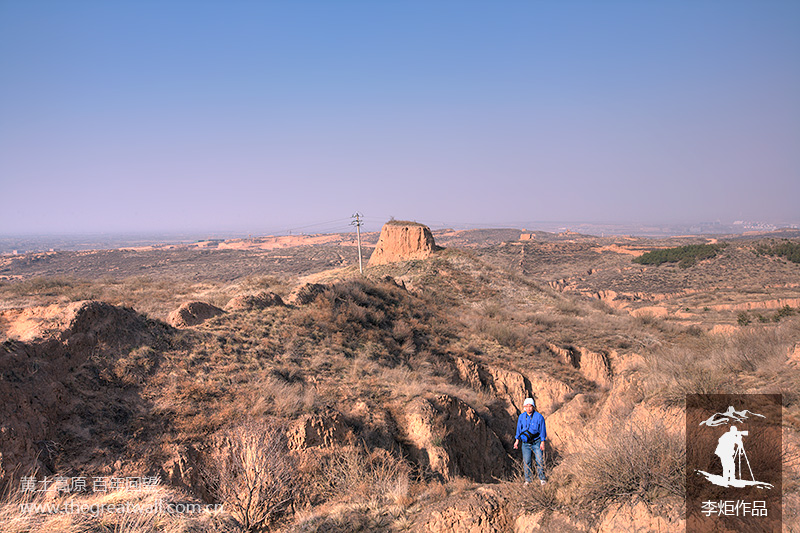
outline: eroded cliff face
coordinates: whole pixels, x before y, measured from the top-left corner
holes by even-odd
[[[98,301],[80,301],[32,309],[5,330],[11,336],[0,344],[0,474],[0,489],[16,477],[37,472],[43,476],[70,469],[69,461],[91,469],[103,446],[127,438],[123,433],[136,408],[138,387],[159,365],[170,328],[162,323],[151,320],[129,308]]]
[[[383,226],[379,240],[369,260],[369,267],[393,262],[427,258],[438,249],[431,232],[427,226],[411,222],[404,222],[390,221]]]
[[[471,407],[457,398],[442,393],[434,398],[418,398],[411,402],[403,412],[398,413],[402,434],[397,437],[405,446],[412,460],[449,481],[459,476],[485,483],[490,483],[497,479],[505,478],[513,472],[514,460],[506,451],[500,438],[479,414]]]

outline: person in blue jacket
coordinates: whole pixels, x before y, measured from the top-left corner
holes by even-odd
[[[519,415],[515,438],[514,449],[518,449],[521,443],[523,458],[523,467],[526,486],[531,480],[531,473],[533,471],[532,454],[535,458],[538,474],[541,485],[546,483],[543,460],[543,453],[545,448],[546,430],[544,417],[535,410],[535,404],[533,398],[525,398],[523,405],[524,411]]]

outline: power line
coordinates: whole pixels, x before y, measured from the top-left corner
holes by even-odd
[[[358,249],[359,269],[361,274],[363,275],[362,255],[361,244],[360,228],[362,224],[361,218],[364,216],[357,212],[350,218],[354,219],[350,224],[356,226],[357,235]]]
[[[346,229],[346,223],[349,219],[345,218],[343,219],[338,219],[327,221],[314,223],[301,226],[297,226],[288,228],[284,228],[273,231],[270,232],[274,234],[290,233],[294,231],[311,228],[321,227],[332,224],[336,224],[335,228]]]

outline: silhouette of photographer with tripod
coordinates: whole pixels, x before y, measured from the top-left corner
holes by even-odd
[[[729,431],[725,433],[719,438],[717,447],[714,453],[720,458],[723,468],[723,472],[722,476],[726,481],[730,482],[736,479],[742,479],[736,477],[736,459],[739,458],[739,474],[741,477],[741,457],[744,456],[752,476],[752,472],[743,444],[742,437],[748,435],[749,431],[738,431],[736,426],[731,426]]]

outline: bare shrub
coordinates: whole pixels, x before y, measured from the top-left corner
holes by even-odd
[[[580,483],[580,492],[585,502],[597,505],[636,496],[649,503],[663,496],[682,496],[684,491],[685,463],[685,446],[683,434],[676,432],[669,432],[657,419],[649,423],[615,420],[607,427],[605,432],[600,436],[578,456],[574,472]]]
[[[516,348],[524,345],[525,336],[521,334],[518,328],[502,323],[495,323],[490,324],[484,331],[501,345],[511,348]]]
[[[222,431],[217,437],[206,474],[210,492],[226,506],[226,510],[232,514],[246,531],[253,532],[264,531],[274,521],[284,515],[295,500],[299,487],[299,476],[295,459],[289,452],[286,435],[282,428],[276,424],[250,422],[237,425]]]

